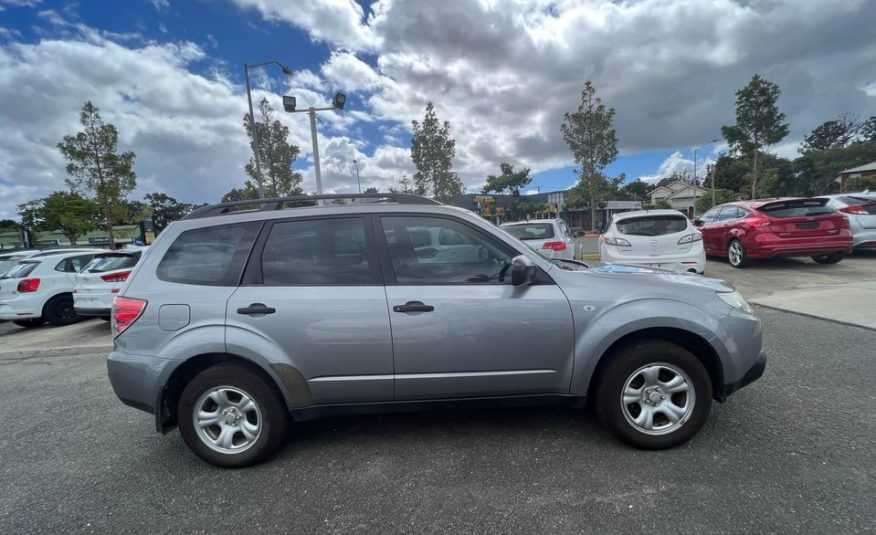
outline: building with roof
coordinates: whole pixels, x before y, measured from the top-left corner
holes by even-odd
[[[876,161],[856,167],[844,170],[840,172],[836,180],[840,186],[840,191],[846,191],[847,184],[850,179],[870,177],[876,176]]]
[[[684,212],[689,216],[693,216],[696,199],[700,198],[709,194],[709,190],[707,189],[682,180],[676,180],[659,187],[650,192],[650,204],[655,205],[661,202],[665,202],[673,209]]]

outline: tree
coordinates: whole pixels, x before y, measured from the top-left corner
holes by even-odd
[[[455,156],[455,141],[449,137],[449,122],[440,123],[435,113],[432,101],[427,103],[425,116],[422,122],[412,121],[413,135],[411,145],[411,157],[416,169],[413,179],[414,185],[417,193],[429,195],[440,202],[448,203],[463,192],[463,184],[452,168],[452,161]]]
[[[289,129],[273,117],[273,109],[265,98],[261,100],[259,107],[260,121],[255,124],[258,131],[260,164],[264,182],[263,183],[265,196],[269,198],[299,195],[303,192],[300,187],[302,177],[300,173],[293,171],[292,167],[299,154],[299,147],[288,142]],[[245,188],[253,188],[257,193],[258,176],[253,155],[245,167],[245,172],[253,181],[247,181]],[[251,116],[247,112],[244,116],[244,127],[250,139],[251,147],[255,151]]]
[[[862,142],[869,142],[876,141],[876,116],[870,116],[867,120],[862,123],[859,132],[862,138]]]
[[[793,168],[801,195],[819,195],[831,192],[836,186],[836,178],[842,170],[859,166],[876,160],[876,141],[863,141],[858,143],[853,143],[847,147],[842,147],[813,152],[797,158],[793,163]],[[850,184],[846,187],[855,187],[859,184]]]
[[[611,187],[609,182],[602,172],[605,167],[614,161],[618,153],[616,132],[612,127],[615,110],[603,104],[591,82],[587,81],[581,96],[581,102],[575,112],[564,114],[564,121],[561,127],[562,134],[573,155],[580,178],[581,189],[578,194],[585,195],[590,206],[591,220],[591,227],[596,229],[596,212],[599,202],[604,199]]]
[[[375,187],[369,187],[365,189],[364,193],[379,193],[379,188]]]
[[[20,227],[19,228],[19,223],[14,220],[10,219],[0,219],[0,232],[9,232],[18,231]]]
[[[701,214],[713,207],[714,205],[718,205],[736,200],[737,196],[737,193],[733,191],[725,189],[716,189],[715,196],[716,201],[713,206],[711,195],[706,195],[697,199],[696,204],[697,212]]]
[[[858,135],[864,123],[855,114],[843,113],[837,119],[824,122],[813,130],[809,135],[805,137],[802,146],[798,151],[802,154],[808,154],[813,151],[844,147],[850,144]]]
[[[415,193],[415,189],[413,188],[411,179],[407,175],[403,175],[399,182],[399,189],[401,193],[405,193],[410,194]]]
[[[529,168],[523,168],[518,171],[514,172],[514,166],[503,161],[500,165],[500,175],[489,175],[483,189],[483,193],[495,192],[500,194],[506,191],[513,195],[519,195],[520,190],[531,183],[532,179]]]
[[[651,185],[639,179],[635,179],[623,185],[618,191],[618,196],[623,199],[644,201],[648,199],[651,190],[654,189]]]
[[[45,228],[59,230],[69,240],[71,245],[76,245],[78,238],[89,231],[99,226],[101,210],[100,205],[75,192],[58,191],[41,200],[41,213]]]
[[[221,198],[221,202],[229,202],[247,200],[254,200],[258,198],[258,192],[255,186],[249,181],[246,182],[243,188],[233,188]]]
[[[112,206],[136,188],[136,175],[133,169],[135,154],[131,151],[118,153],[118,133],[114,125],[103,122],[97,107],[89,101],[83,105],[80,115],[80,123],[84,129],[74,135],[65,136],[57,148],[67,160],[66,172],[72,177],[66,180],[73,191],[83,190],[92,192],[95,200],[102,208],[111,249],[115,248],[113,228]]]
[[[761,148],[775,144],[788,135],[789,127],[784,114],[778,110],[777,102],[782,90],[778,85],[755,74],[747,86],[736,92],[736,125],[721,127],[722,136],[737,153],[751,155],[752,160],[751,185],[751,199],[757,198],[758,167],[758,158]]]
[[[144,195],[147,205],[152,209],[152,218],[156,233],[159,233],[166,228],[169,223],[180,219],[193,209],[193,205],[186,203],[180,203],[174,198],[164,193],[158,192]]]

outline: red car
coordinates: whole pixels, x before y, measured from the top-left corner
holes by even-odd
[[[733,202],[713,207],[694,222],[702,232],[705,251],[708,255],[726,256],[733,267],[742,268],[752,259],[767,259],[782,256],[809,256],[819,264],[835,264],[852,251],[852,240],[849,221],[845,216],[828,206],[829,198],[790,198]]]

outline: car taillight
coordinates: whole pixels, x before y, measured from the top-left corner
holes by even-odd
[[[702,240],[702,234],[698,232],[691,234],[687,235],[681,238],[677,243],[679,245],[691,243]]]
[[[839,211],[849,214],[860,215],[869,215],[869,213],[864,205],[851,205],[839,209]]]
[[[567,246],[566,246],[565,242],[559,241],[546,241],[542,246],[542,250],[562,251],[566,250]]]
[[[117,296],[114,301],[112,308],[112,329],[115,335],[120,334],[136,321],[144,311],[147,304],[146,300]]]
[[[128,270],[130,271],[125,271],[112,274],[109,274],[101,276],[101,279],[106,282],[122,282],[126,281],[132,271]]]
[[[40,285],[41,279],[37,278],[32,278],[28,279],[24,279],[19,282],[17,288],[17,293],[29,293],[36,292]]]
[[[603,238],[604,243],[608,245],[629,247],[632,245],[628,241],[622,238],[618,238],[605,236]]]

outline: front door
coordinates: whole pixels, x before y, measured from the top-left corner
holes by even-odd
[[[570,306],[561,290],[553,283],[515,287],[511,285],[507,267],[518,252],[475,225],[453,217],[406,214],[377,216],[376,234],[383,237],[384,272],[393,340],[395,371],[395,398],[399,400],[560,393],[569,392],[573,358],[574,333]],[[419,236],[439,236],[439,243],[423,243]]]
[[[393,380],[392,345],[385,293],[380,279],[376,253],[364,217],[336,217],[269,221],[256,244],[241,285],[227,302],[227,343],[231,348],[244,330],[253,333],[268,347],[279,348],[307,382],[314,403],[334,403],[380,401],[391,401],[393,397]]]

